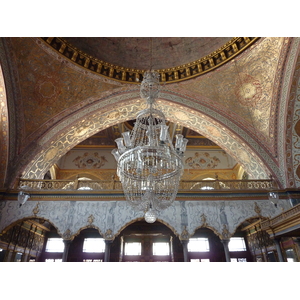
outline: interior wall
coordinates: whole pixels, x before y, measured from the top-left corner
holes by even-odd
[[[47,220],[55,226],[59,235],[63,237],[69,238],[78,234],[82,228],[89,226],[97,228],[102,236],[107,239],[112,239],[118,235],[123,228],[137,219],[143,218],[143,213],[139,212],[134,212],[130,206],[124,201],[43,201],[27,201],[22,207],[18,207],[17,201],[5,201],[2,206],[0,218],[0,233],[11,224],[23,218],[38,217]],[[210,228],[221,238],[227,238],[231,236],[235,233],[236,229],[244,220],[255,217],[272,217],[291,207],[288,200],[279,200],[277,208],[269,201],[261,200],[253,201],[241,200],[239,201],[175,201],[173,205],[159,214],[158,220],[172,228],[173,232],[178,236],[193,235],[196,229],[200,227],[206,227]]]

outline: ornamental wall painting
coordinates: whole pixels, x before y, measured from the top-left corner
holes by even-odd
[[[88,150],[85,149],[81,150],[72,150],[70,151],[64,156],[62,158],[58,163],[58,167],[61,169],[94,169],[107,168],[109,163],[109,160],[107,151],[104,152],[95,150]]]
[[[75,165],[76,166],[81,169],[92,168],[100,168],[106,164],[107,160],[105,157],[106,156],[99,155],[98,152],[94,152],[93,155],[90,155],[89,152],[86,152],[82,155],[84,156],[77,156],[73,161]]]
[[[188,157],[185,161],[185,162],[189,167],[194,169],[198,169],[215,168],[220,162],[220,161],[216,156],[210,157],[209,153],[206,152],[202,154],[198,152],[196,152],[193,157]]]

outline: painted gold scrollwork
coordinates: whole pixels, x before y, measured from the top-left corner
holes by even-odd
[[[230,238],[230,233],[228,229],[228,226],[225,224],[223,224],[222,237],[222,239],[226,239]]]
[[[185,225],[184,228],[180,236],[180,239],[183,240],[188,240],[190,236],[188,230],[187,232],[187,228]]]
[[[39,212],[40,211],[39,208],[39,201],[34,208],[32,212],[33,212],[34,216],[36,216]]]
[[[88,223],[91,225],[94,221],[94,216],[91,214],[88,218]]]
[[[70,229],[68,229],[63,233],[62,238],[65,240],[71,240],[75,237],[72,236],[72,231],[71,233]]]
[[[104,237],[106,240],[112,240],[114,238],[113,233],[111,229],[109,229],[105,232]]]
[[[201,227],[207,227],[208,226],[207,222],[207,218],[205,214],[203,213],[201,216],[201,220],[202,224]]]
[[[256,201],[255,203],[254,210],[257,214],[257,215],[261,216],[261,209],[258,205]]]

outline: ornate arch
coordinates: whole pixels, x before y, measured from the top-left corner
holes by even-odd
[[[191,238],[194,235],[198,229],[206,228],[207,229],[211,230],[215,235],[221,239],[223,239],[222,233],[221,235],[214,227],[213,227],[207,224],[203,224],[199,226],[194,229],[193,231],[190,235]]]
[[[44,220],[50,223],[57,231],[59,235],[61,235],[58,229],[53,222],[46,218],[42,217],[38,217],[33,215],[34,216],[24,217],[14,221],[5,227],[0,233],[1,234],[5,233],[11,228],[21,222],[28,220],[35,219],[39,219]]]
[[[76,233],[74,233],[71,237],[72,240],[82,232],[80,231],[86,230],[84,229],[92,228],[97,230],[100,236],[104,238],[105,236],[102,232],[100,228],[98,226],[91,224],[84,226],[78,229]]]
[[[140,217],[133,219],[128,222],[121,227],[114,235],[114,238],[121,234],[123,230],[124,230],[129,226],[139,221],[143,221],[144,219],[144,217]],[[178,237],[181,235],[176,231],[174,227],[173,227],[167,222],[160,218],[158,218],[157,221],[169,228],[174,234],[175,235]]]
[[[105,101],[95,102],[83,108],[77,112],[67,117],[46,132],[23,156],[23,166],[15,173],[16,178],[22,171],[22,177],[40,179],[58,159],[77,144],[101,130],[119,123],[129,120],[134,119],[139,111],[145,107],[145,104],[141,102],[138,91],[130,91],[117,95],[113,95]],[[158,104],[161,110],[165,113],[166,119],[192,129],[209,138],[221,147],[241,164],[248,174],[257,179],[268,178],[270,173],[280,181],[281,181],[280,173],[277,167],[267,153],[263,151],[252,137],[243,132],[227,118],[212,110],[180,95],[176,95],[164,91]]]
[[[263,220],[267,219],[267,217],[256,215],[257,216],[253,216],[243,219],[245,220],[240,221],[238,225],[236,225],[232,234],[232,237],[236,232],[237,230],[244,222],[249,221],[255,222],[254,220],[258,221],[256,220],[260,219]]]

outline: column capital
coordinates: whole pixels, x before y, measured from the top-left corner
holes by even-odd
[[[189,241],[189,239],[180,239],[180,241],[182,244],[183,245],[187,245]]]
[[[227,238],[225,239],[220,239],[220,240],[223,244],[228,245],[230,241],[229,237],[227,240]]]
[[[71,244],[72,240],[70,239],[63,239],[64,244],[67,245]]]
[[[108,245],[113,243],[114,240],[112,239],[104,239],[105,244],[109,244]]]

